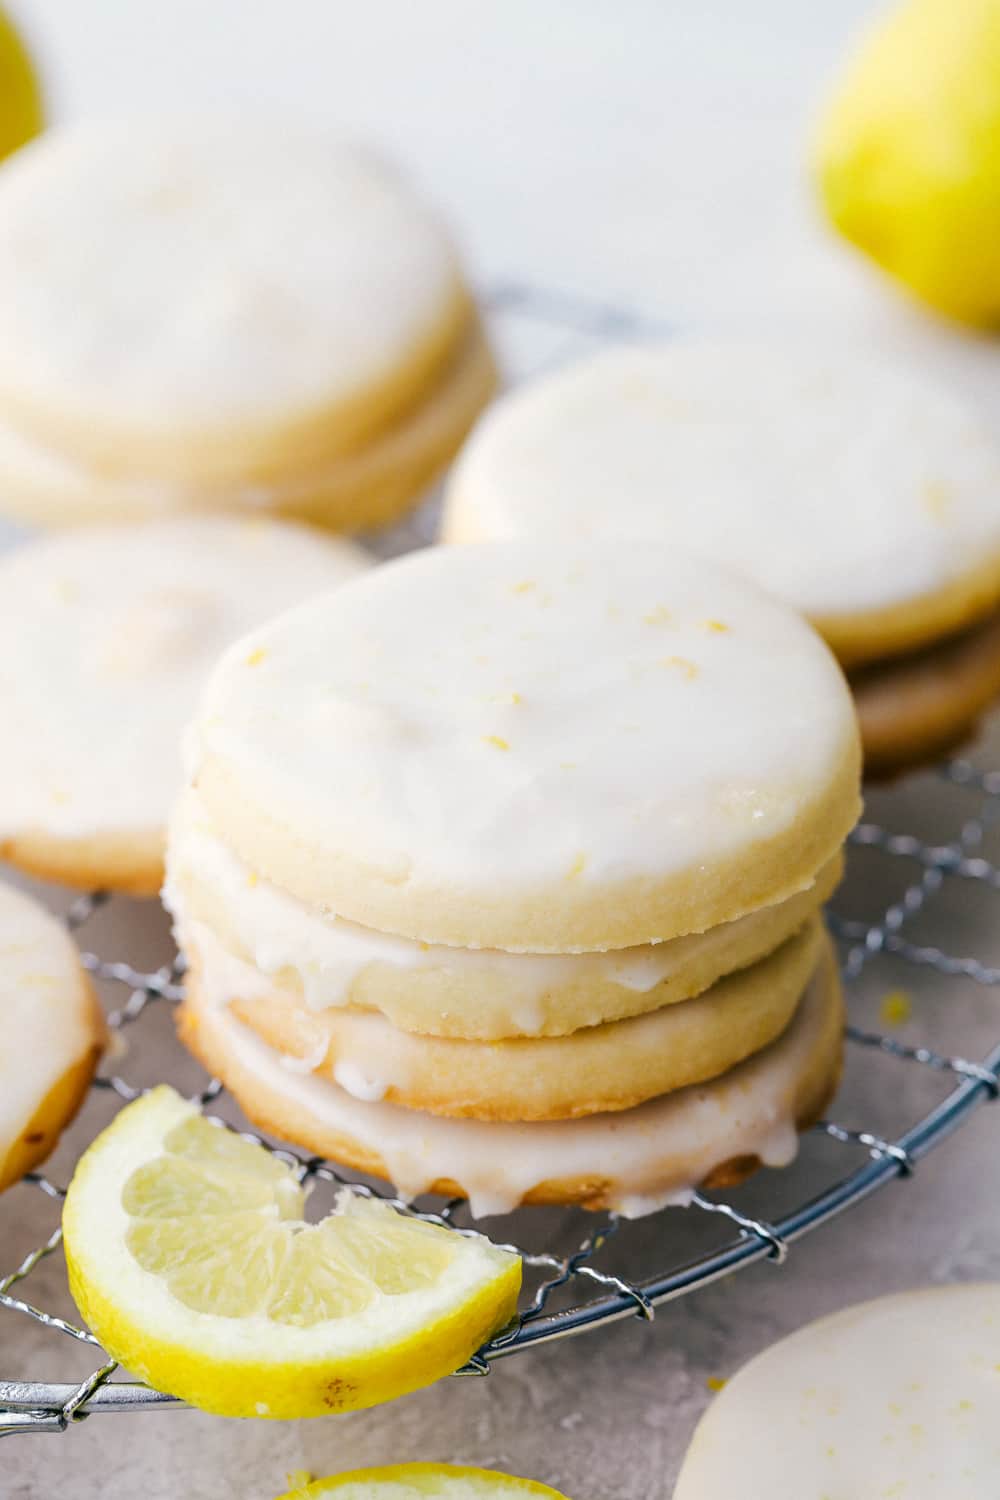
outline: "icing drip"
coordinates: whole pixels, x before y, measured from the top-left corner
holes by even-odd
[[[182,927],[190,908],[189,881],[209,890],[221,909],[231,937],[259,973],[280,981],[291,974],[298,980],[306,1006],[316,1011],[352,1003],[352,988],[366,971],[378,965],[397,973],[426,972],[462,980],[483,1026],[483,985],[502,985],[493,1036],[535,1036],[566,1029],[552,1024],[551,997],[556,988],[599,981],[643,996],[667,981],[682,979],[693,965],[716,962],[707,982],[764,955],[744,946],[775,917],[771,908],[702,933],[631,949],[564,955],[543,955],[427,944],[379,932],[310,908],[265,879],[259,878],[209,829],[195,794],[189,792],[172,824],[164,901]],[[804,921],[812,900],[799,898],[798,921]],[[618,1014],[634,1014],[648,1007],[619,1005]],[[825,889],[833,871],[824,868],[817,878]],[[418,1030],[438,1031],[433,1016]],[[776,932],[769,945],[776,948],[787,932]]]
[[[777,1042],[711,1084],[684,1089],[624,1112],[543,1124],[494,1123],[440,1118],[383,1101],[365,1101],[317,1076],[289,1076],[278,1054],[222,1008],[198,1007],[198,1024],[243,1075],[242,1088],[256,1087],[273,1108],[305,1110],[324,1131],[347,1137],[379,1155],[391,1179],[403,1193],[414,1198],[445,1178],[461,1183],[476,1217],[510,1211],[534,1188],[547,1181],[602,1180],[610,1183],[609,1204],[634,1217],[669,1203],[685,1203],[693,1187],[721,1162],[754,1153],[771,1165],[785,1165],[794,1157],[797,1139],[794,1127],[806,1078],[817,1082],[832,1069],[840,1034],[841,1009],[833,962],[827,955],[806,991],[795,1019]]]

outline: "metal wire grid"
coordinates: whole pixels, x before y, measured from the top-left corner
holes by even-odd
[[[637,1269],[624,1243],[633,1229],[613,1214],[591,1216],[575,1210],[562,1214],[551,1246],[524,1255],[528,1291],[516,1321],[479,1352],[460,1374],[486,1375],[496,1359],[630,1315],[652,1319],[658,1306],[764,1258],[781,1263],[796,1240],[893,1180],[911,1176],[919,1160],[969,1117],[979,1105],[1000,1095],[1000,1040],[978,1060],[863,1025],[854,1019],[848,1029],[848,1081],[855,1081],[873,1056],[952,1086],[914,1121],[881,1131],[824,1120],[805,1139],[801,1159],[812,1190],[823,1167],[810,1154],[831,1143],[838,1153],[831,1182],[773,1216],[750,1205],[746,1188],[725,1198],[695,1194],[694,1217],[722,1232],[721,1242],[667,1264],[660,1234]],[[931,976],[937,985],[962,983],[976,991],[1000,985],[1000,965],[947,951],[940,943],[919,942],[909,935],[949,888],[970,887],[991,896],[1000,890],[1000,867],[986,853],[991,829],[1000,829],[1000,772],[957,760],[940,768],[921,797],[945,819],[944,837],[930,838],[890,829],[888,821],[911,810],[903,790],[884,795],[885,820],[859,825],[851,840],[855,853],[874,852],[898,878],[890,900],[861,915],[847,914],[856,885],[850,873],[830,922],[839,944],[849,1001],[858,999],[873,964],[889,965],[889,984],[914,975]],[[181,1403],[134,1381],[113,1378],[117,1368],[86,1329],[31,1302],[26,1282],[61,1249],[58,1208],[66,1190],[38,1171],[25,1180],[53,1203],[53,1229],[0,1282],[0,1312],[32,1322],[95,1349],[99,1364],[85,1379],[58,1383],[0,1380],[0,1434],[63,1431],[91,1414]],[[613,339],[662,334],[666,328],[622,311],[511,284],[497,289],[490,300],[499,343],[516,369],[535,371]],[[83,962],[106,991],[124,996],[108,1015],[111,1029],[123,1036],[181,998],[182,976],[179,958],[152,972],[86,952]],[[400,1208],[469,1235],[477,1231],[460,1224],[461,1199],[424,1212],[321,1161],[261,1142],[294,1166],[303,1182],[348,1186],[355,1192],[383,1196]],[[379,551],[392,554],[426,540],[433,521],[426,507],[416,520],[382,541]],[[83,936],[108,899],[100,893],[80,897],[66,913],[69,927]],[[93,1088],[127,1102],[142,1090],[117,1071],[98,1077]],[[504,1226],[511,1239],[531,1237],[548,1210],[522,1210]],[[197,1095],[204,1106],[214,1109],[223,1099],[222,1085],[211,1079]],[[782,1174],[760,1174],[749,1199],[765,1195]]]

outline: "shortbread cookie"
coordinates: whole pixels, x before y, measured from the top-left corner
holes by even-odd
[[[197,487],[147,478],[125,479],[100,475],[0,423],[0,504],[5,513],[33,524],[52,526],[193,512],[273,513],[314,522],[338,531],[355,531],[389,523],[420,495],[453,457],[474,420],[495,389],[496,371],[492,353],[478,324],[467,335],[431,390],[362,448],[318,465],[314,471],[267,483]]]
[[[672,1093],[626,1112],[567,1121],[521,1124],[444,1119],[389,1103],[356,1098],[335,1083],[288,1068],[275,1051],[223,1007],[211,1007],[195,988],[182,1010],[181,1029],[185,1042],[233,1092],[249,1117],[261,1128],[332,1159],[387,1178],[410,1197],[426,1191],[467,1196],[474,1215],[506,1212],[522,1202],[577,1203],[637,1215],[671,1203],[687,1202],[695,1185],[726,1186],[739,1182],[759,1165],[784,1166],[796,1155],[796,1131],[818,1119],[838,1082],[842,1053],[843,1006],[833,953],[826,941],[818,968],[792,1023],[775,1043],[713,1082]]]
[[[228,954],[207,929],[195,923],[183,942],[189,970],[186,993],[202,996],[202,1005],[230,1008],[233,1014],[287,1060],[287,1065],[363,1094],[441,1116],[496,1121],[548,1121],[628,1109],[656,1096],[717,1077],[768,1045],[787,1027],[817,962],[822,928],[815,917],[801,932],[756,965],[727,976],[697,998],[626,1020],[582,1029],[566,1036],[481,1042],[419,1035],[399,1030],[380,1016],[342,1008],[313,1012]]]
[[[224,950],[256,971],[258,987],[266,980],[314,1013],[342,1005],[379,1013],[400,1030],[483,1042],[534,1036],[556,1036],[645,1013],[698,996],[725,975],[763,959],[796,932],[830,895],[841,877],[844,859],[838,855],[819,871],[813,885],[787,900],[707,931],[641,947],[571,955],[507,953],[500,950],[447,947],[382,934],[308,907],[250,871],[214,833],[194,792],[182,797],[171,819],[164,899],[176,918],[181,945],[186,947],[185,930],[195,924],[206,927]]]
[[[726,1382],[698,1426],[678,1480],[673,1500],[821,1500],[874,1500],[875,1496],[914,1500],[994,1500],[1000,1468],[1000,1427],[997,1420],[997,1330],[1000,1325],[1000,1284],[966,1284],[911,1291],[855,1306],[815,1322],[770,1347]]]
[[[0,1192],[48,1156],[81,1103],[104,1046],[105,1032],[100,1009],[75,947],[65,928],[36,901],[0,882],[0,1181]]]
[[[1000,599],[1000,453],[991,431],[947,391],[910,372],[857,354],[705,343],[678,343],[612,351],[510,393],[489,412],[476,430],[451,478],[443,529],[447,541],[474,541],[551,534],[563,538],[639,536],[686,547],[740,570],[812,620],[844,664],[857,664],[919,647],[986,616]]]
[[[382,159],[319,132],[267,123],[180,120],[172,123],[89,123],[48,133],[6,165],[0,185],[0,414],[18,431],[95,472],[191,485],[241,485],[309,471],[364,444],[433,385],[472,322],[471,304],[449,236],[433,213]]]
[[[222,649],[254,624],[310,594],[338,583],[367,567],[366,555],[342,542],[278,521],[208,518],[101,527],[29,543],[0,557],[0,701],[4,728],[0,740],[0,855],[36,874],[86,887],[99,886],[152,895],[162,882],[164,823],[181,779],[178,739],[211,666]]]
[[[868,666],[851,675],[850,682],[858,712],[864,748],[866,773],[871,776],[891,775],[908,766],[939,757],[969,737],[983,715],[1000,696],[1000,615],[991,616],[986,622],[915,653]]]
[[[851,699],[836,663],[808,625],[746,583],[669,548],[626,542],[587,547],[565,541],[431,550],[400,560],[255,632],[227,654],[212,675],[188,744],[188,774],[218,835],[254,872],[300,900],[363,926],[427,942],[538,953],[628,947],[702,931],[803,892],[838,851],[858,811],[859,746]]]

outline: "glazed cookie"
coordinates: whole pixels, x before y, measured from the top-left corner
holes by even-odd
[[[805,623],[746,583],[671,549],[627,542],[588,547],[561,542],[431,550],[393,563],[264,627],[229,651],[211,676],[188,746],[188,775],[218,836],[254,873],[298,900],[363,926],[429,943],[559,954],[642,945],[702,931],[806,891],[837,852],[857,813],[858,743],[854,713],[844,680],[825,647]]]
[[[857,812],[858,733],[846,682],[828,650],[803,620],[747,583],[670,548],[634,542],[536,542],[433,550],[401,560],[272,622],[231,647],[211,675],[186,743],[187,787],[170,821],[165,896],[189,970],[180,1033],[257,1121],[310,1149],[392,1177],[402,1191],[467,1191],[477,1214],[528,1200],[612,1205],[638,1213],[794,1154],[797,1125],[816,1117],[840,1073],[842,1003],[817,909],[840,875],[843,840]]]
[[[811,886],[787,900],[704,932],[639,947],[570,955],[509,953],[496,949],[461,949],[383,934],[311,908],[254,874],[213,832],[194,792],[179,801],[171,822],[165,901],[178,918],[180,946],[188,947],[183,929],[197,925],[234,959],[256,971],[255,989],[275,990],[314,1013],[345,1006],[380,1013],[397,1028],[423,1035],[487,1041],[536,1036],[557,1036],[650,1012],[700,995],[722,977],[764,958],[794,934],[831,894],[843,873],[840,854],[821,868]]]
[[[245,121],[93,122],[47,133],[6,166],[0,186],[0,405],[24,431],[105,473],[152,473],[194,483],[265,478],[313,457],[331,458],[385,427],[442,365],[471,318],[470,303],[450,239],[439,221],[381,158],[324,135]]]
[[[694,1185],[721,1187],[737,1183],[760,1165],[785,1166],[796,1154],[796,1131],[817,1120],[837,1086],[842,1058],[843,1007],[835,962],[827,939],[816,972],[789,1027],[776,1042],[711,1083],[674,1092],[622,1113],[547,1123],[498,1123],[440,1118],[381,1101],[360,1099],[330,1081],[292,1068],[225,1007],[210,1004],[196,988],[181,1011],[182,1037],[210,1071],[227,1083],[256,1125],[323,1155],[390,1179],[410,1197],[427,1191],[467,1196],[474,1215],[506,1212],[523,1202],[579,1203],[636,1216],[671,1203],[689,1202]]]
[[[1000,695],[1000,615],[994,614],[984,623],[914,653],[858,669],[849,678],[858,713],[864,747],[866,772],[870,776],[891,775],[906,767],[938,757],[965,741],[974,731],[980,719]]]
[[[206,928],[195,924],[183,943],[190,970],[186,994],[203,997],[202,1004],[225,1007],[285,1059],[287,1067],[341,1084],[363,1098],[379,1098],[441,1116],[499,1121],[547,1121],[628,1109],[651,1098],[717,1077],[770,1043],[787,1027],[817,963],[822,930],[816,917],[801,932],[757,964],[729,975],[697,998],[622,1021],[582,1028],[561,1037],[508,1039],[489,1043],[420,1035],[399,1030],[381,1017],[339,1007],[314,1013],[257,976],[255,969],[228,956]]]
[[[253,625],[307,595],[336,584],[368,566],[361,551],[286,522],[206,518],[101,527],[29,543],[0,558],[0,625],[5,647],[0,663],[4,732],[0,740],[0,855],[36,874],[78,885],[153,894],[162,880],[164,823],[181,779],[178,734],[193,710],[206,674],[221,649]]]
[[[675,1489],[675,1500],[730,1500],[738,1494],[752,1500],[798,1500],[829,1495],[848,1500],[895,1496],[919,1500],[961,1495],[964,1500],[994,1500],[1000,1468],[1000,1437],[996,1418],[997,1328],[1000,1324],[1000,1285],[972,1283],[912,1291],[856,1306],[815,1322],[769,1348],[727,1381],[698,1426]]]
[[[76,1113],[92,1077],[105,1042],[104,1024],[99,1007],[74,945],[63,926],[38,903],[11,887],[0,883],[0,1004],[4,1016],[0,1046],[0,1192],[51,1154],[62,1130]]]
[[[62,524],[164,513],[255,508],[348,530],[383,523],[407,507],[450,459],[496,384],[494,364],[449,235],[433,210],[378,155],[306,127],[187,119],[166,123],[90,123],[48,132],[4,169],[0,196],[0,504],[31,523]]]
[[[347,532],[384,525],[398,516],[422,492],[453,457],[474,420],[495,389],[497,376],[493,357],[481,328],[477,324],[462,342],[430,392],[359,449],[279,481],[193,487],[147,477],[128,480],[96,473],[0,423],[0,488],[4,512],[28,523],[55,526],[188,512],[271,512]]]
[[[854,355],[721,344],[679,343],[614,350],[509,394],[482,421],[451,478],[444,525],[446,540],[473,541],[531,536],[642,536],[681,544],[744,573],[810,618],[845,664],[855,665],[919,647],[984,617],[1000,599],[1000,453],[989,430],[950,394],[905,370]]]

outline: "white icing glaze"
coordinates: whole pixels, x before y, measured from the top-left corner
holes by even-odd
[[[448,317],[459,283],[456,260],[444,227],[383,160],[321,132],[253,121],[203,121],[91,123],[49,132],[12,160],[0,186],[0,383],[43,414],[49,411],[174,436],[183,449],[185,431],[219,430],[331,406],[378,386]]]
[[[737,971],[688,1002],[665,1006],[603,1026],[585,1026],[568,1035],[506,1042],[458,1041],[424,1036],[395,1026],[378,1012],[348,1008],[323,1027],[281,994],[256,969],[226,949],[206,924],[191,920],[179,926],[180,947],[196,969],[198,997],[210,1008],[261,1002],[264,1015],[283,1008],[288,1029],[280,1032],[282,1049],[324,1062],[318,1038],[325,1034],[337,1082],[356,1097],[378,1099],[394,1092],[396,1102],[437,1111],[434,1096],[462,1101],[453,1111],[443,1102],[439,1111],[481,1118],[526,1120],[569,1117],[648,1097],[720,1073],[768,1042],[789,1022],[820,949],[820,923],[815,919],[795,937],[761,962]],[[748,1013],[764,1013],[769,1018],[752,1043],[747,1037]],[[248,1016],[244,1020],[274,1046],[266,1024]],[[440,1074],[459,1070],[450,1087]],[[660,1069],[649,1073],[649,1059],[661,1059]],[[584,1099],[607,1101],[582,1108]],[[673,1082],[663,1077],[664,1063],[673,1075]],[[677,1079],[686,1058],[688,1075]],[[701,1071],[689,1068],[694,1057]]]
[[[710,931],[637,948],[568,955],[511,953],[489,949],[466,949],[423,943],[378,932],[310,908],[255,874],[209,829],[195,794],[188,792],[172,818],[168,854],[168,875],[163,900],[182,929],[187,919],[184,877],[194,874],[222,905],[241,948],[261,974],[271,977],[289,971],[299,977],[307,1007],[316,1010],[349,1004],[353,982],[371,965],[460,975],[470,986],[470,1003],[477,1004],[476,983],[499,975],[517,991],[507,1035],[538,1035],[546,1020],[545,996],[555,987],[594,975],[637,993],[647,993],[701,953],[721,949],[762,921],[758,912]],[[204,941],[204,927],[200,925],[199,945]]]
[[[340,1132],[379,1154],[399,1190],[415,1198],[437,1180],[450,1178],[463,1184],[475,1216],[510,1211],[534,1187],[546,1180],[604,1177],[613,1183],[612,1203],[625,1213],[644,1213],[670,1202],[685,1202],[692,1187],[723,1161],[756,1152],[767,1165],[787,1165],[797,1150],[792,1101],[796,1084],[815,1053],[830,1020],[830,1006],[839,1003],[826,960],[807,990],[795,1019],[779,1040],[720,1079],[668,1095],[621,1113],[550,1123],[514,1124],[445,1119],[388,1103],[360,1100],[331,1082],[315,1077],[289,1076],[277,1054],[222,1007],[200,1009],[198,1026],[209,1028],[238,1065],[270,1091],[306,1109],[327,1129]]]
[[[766,1350],[731,1378],[709,1408],[696,1431],[677,1484],[674,1500],[731,1500],[735,1495],[781,1500],[889,1500],[940,1500],[946,1496],[972,1500],[996,1500],[1000,1467],[1000,1427],[998,1423],[1000,1284],[971,1284],[912,1291],[852,1307],[811,1324]]]
[[[7,885],[0,884],[0,1166],[6,1151],[62,1076],[92,1048],[97,1034],[88,987],[81,970],[77,950],[62,925],[37,902]]]
[[[828,651],[805,623],[743,581],[674,550],[627,542],[580,548],[563,541],[427,550],[379,569],[346,590],[323,597],[260,630],[224,657],[209,683],[188,749],[188,773],[195,782],[205,761],[306,848],[357,867],[358,880],[343,883],[337,914],[354,919],[369,887],[411,913],[416,899],[479,913],[501,898],[526,901],[553,885],[565,900],[575,880],[587,891],[646,877],[703,880],[714,860],[752,859],[759,842],[793,838],[852,758],[856,732],[848,690]],[[246,671],[249,650],[267,652],[259,671]],[[248,807],[243,835],[253,836],[254,812]]]
[[[985,555],[1000,551],[1000,453],[989,430],[949,392],[902,368],[857,355],[797,348],[678,342],[661,348],[639,347],[608,352],[509,394],[483,419],[452,476],[446,529],[457,540],[482,540],[552,533],[561,536],[645,535],[689,547],[747,574],[809,616],[859,612],[931,594],[980,566]]]
[[[0,696],[5,727],[0,739],[0,838],[38,829],[64,837],[161,828],[181,780],[178,737],[195,706],[205,676],[220,651],[250,627],[306,595],[347,578],[368,565],[364,554],[350,545],[288,523],[207,518],[91,528],[30,542],[0,559]]]

